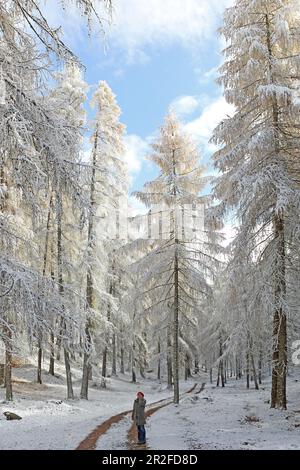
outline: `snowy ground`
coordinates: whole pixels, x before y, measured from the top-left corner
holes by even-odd
[[[123,411],[131,409],[137,391],[141,389],[145,392],[148,402],[153,402],[170,396],[170,391],[166,390],[165,386],[147,380],[134,384],[130,383],[129,377],[123,376],[107,379],[107,389],[90,388],[88,401],[82,400],[69,401],[65,399],[66,395],[65,381],[63,375],[63,367],[57,367],[58,377],[53,377],[45,373],[43,374],[44,384],[40,385],[36,383],[36,369],[29,365],[25,367],[13,369],[14,402],[10,403],[5,402],[5,390],[0,387],[0,449],[75,449],[80,442],[99,424],[113,415]],[[20,415],[23,419],[19,421],[7,421],[3,415],[4,411],[11,411]],[[79,397],[80,371],[74,371],[74,393]]]
[[[244,381],[231,380],[224,389],[208,384],[208,377],[203,373],[200,378],[196,379],[198,383],[206,382],[205,390],[198,394],[184,395],[178,407],[172,404],[154,413],[147,421],[148,448],[153,449],[300,449],[300,382],[294,376],[288,379],[288,396],[289,402],[287,411],[271,410],[269,406],[270,384],[266,382],[261,390],[246,390]],[[66,393],[62,367],[58,369],[58,376],[54,378],[44,373],[44,385],[35,384],[36,369],[31,365],[14,369],[14,403],[4,403],[4,390],[0,387],[0,449],[75,449],[82,440],[97,426],[110,417],[120,412],[130,409],[137,390],[141,389],[145,392],[148,404],[170,396],[170,392],[165,387],[149,380],[133,385],[126,376],[108,380],[107,389],[90,388],[90,401],[79,400],[71,401],[64,400]],[[113,425],[98,441],[97,449],[126,449],[127,433],[131,423],[130,416],[126,416],[120,423]],[[6,421],[3,412],[8,410],[19,414],[23,419],[19,421]],[[79,396],[80,370],[75,372],[75,393]],[[182,383],[182,391],[189,389],[193,382]]]
[[[253,389],[247,390],[244,381],[231,380],[224,389],[208,384],[208,377],[204,374],[198,379],[199,383],[206,381],[204,392],[184,396],[178,406],[172,404],[157,411],[146,422],[148,449],[158,450],[201,449],[205,450],[224,449],[300,449],[300,380],[292,377],[288,378],[288,389],[289,407],[287,411],[271,410],[269,405],[270,391],[270,382],[266,381],[259,392]],[[102,437],[98,441],[97,449],[125,449],[126,434],[130,425],[130,420],[127,416],[118,426],[114,426]]]
[[[300,381],[291,378],[288,382],[288,390],[289,406],[287,411],[271,410],[268,402],[270,395],[270,384],[261,385],[266,390],[246,390],[244,382],[232,380],[224,389],[206,385],[205,389],[200,395],[186,396],[179,406],[172,405],[157,412],[148,421],[148,444],[151,449],[271,449],[300,449]]]

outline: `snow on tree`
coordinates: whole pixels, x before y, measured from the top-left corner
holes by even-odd
[[[80,158],[80,148],[79,129],[77,125],[70,126],[69,117],[58,112],[57,103],[45,93],[46,87],[44,72],[47,68],[44,57],[39,51],[32,37],[20,29],[18,35],[14,27],[19,28],[19,17],[9,8],[1,18],[5,20],[5,14],[9,15],[9,20],[6,24],[0,47],[1,76],[3,92],[0,117],[1,135],[0,143],[1,153],[2,194],[5,199],[19,197],[18,208],[26,209],[26,221],[31,215],[29,230],[34,230],[42,214],[41,195],[47,193],[50,189],[64,186],[69,195],[73,196],[74,204],[80,201],[85,203],[78,180],[79,167],[73,163]],[[42,295],[45,285],[54,289],[52,294],[56,293],[56,299],[52,304],[57,306],[60,302],[52,278],[42,279],[37,275],[41,264],[31,255],[36,253],[35,237],[31,236],[25,240],[19,233],[20,226],[7,220],[9,211],[5,205],[1,217],[1,238],[3,246],[2,254],[5,258],[1,264],[3,278],[7,281],[3,284],[6,292],[12,306],[16,300],[14,288],[18,287],[18,295],[23,300],[28,293],[36,306],[38,297],[41,314],[45,313]],[[37,321],[34,313],[36,310],[28,308],[25,304],[14,311],[20,314],[32,312],[33,317],[27,322],[35,324],[36,328],[29,331],[45,330],[45,323],[43,315]],[[73,321],[69,316],[69,304],[73,295],[65,302],[63,317],[70,319],[70,326]],[[14,281],[19,278],[19,270],[23,273],[21,277],[33,285]],[[1,313],[1,318],[7,327],[7,316]],[[36,287],[36,279],[39,279],[39,288]],[[13,287],[6,290],[11,283]],[[9,324],[11,332],[13,325]],[[27,248],[23,249],[25,243]]]
[[[144,302],[144,313],[159,318],[160,328],[164,327],[168,332],[167,344],[172,356],[172,372],[174,384],[174,402],[179,403],[179,385],[180,349],[186,358],[187,345],[184,339],[184,331],[187,327],[196,328],[199,315],[199,302],[204,297],[208,298],[212,296],[211,282],[214,277],[215,269],[218,264],[214,251],[215,247],[210,240],[210,231],[201,226],[202,209],[205,201],[199,194],[208,180],[203,177],[203,169],[199,164],[199,151],[189,135],[184,133],[175,115],[168,115],[157,139],[152,144],[153,154],[148,158],[159,166],[160,174],[156,179],[145,184],[143,191],[133,193],[137,198],[150,208],[148,215],[149,219],[148,240],[144,240],[144,245],[151,244],[151,250],[134,265],[138,273],[137,277]]]
[[[112,321],[113,313],[117,309],[116,294],[119,273],[118,266],[117,248],[120,244],[122,235],[119,231],[118,221],[120,215],[119,211],[127,209],[127,170],[124,158],[125,151],[123,141],[125,126],[119,122],[121,111],[116,101],[115,96],[106,82],[101,81],[92,99],[92,104],[96,109],[96,113],[93,133],[91,138],[92,146],[92,176],[90,188],[90,198],[91,210],[88,221],[87,254],[86,302],[88,309],[98,310],[103,317],[105,309],[109,330],[113,325]],[[84,356],[83,374],[81,392],[81,397],[88,399],[88,379],[89,375],[92,343],[91,331],[92,327],[92,322],[87,311],[86,328],[85,332],[88,344]],[[102,376],[106,377],[107,346],[108,342],[106,338],[103,350]],[[116,338],[113,332],[114,362],[116,359]],[[105,334],[107,339],[108,330]]]
[[[272,397],[271,406],[286,408],[287,332],[287,320],[291,313],[291,303],[288,294],[289,265],[286,254],[297,251],[298,241],[292,236],[298,224],[295,214],[295,207],[299,212],[299,186],[296,179],[295,166],[299,144],[299,46],[299,15],[295,14],[298,3],[292,0],[238,0],[233,7],[227,9],[224,16],[224,25],[221,30],[228,44],[225,50],[225,63],[221,66],[219,82],[223,85],[226,100],[235,106],[236,111],[234,115],[223,120],[215,130],[213,141],[221,147],[214,155],[215,167],[222,173],[215,183],[215,196],[220,202],[216,213],[221,216],[232,209],[236,212],[239,223],[239,231],[236,239],[235,260],[244,259],[255,262],[263,280],[269,280],[258,288],[264,291],[262,295],[272,307],[273,323],[273,346]]]
[[[47,54],[53,53],[57,56],[65,60],[78,60],[74,54],[61,38],[62,34],[61,28],[53,28],[49,23],[43,11],[47,2],[39,0],[2,0],[0,7],[0,28],[6,41],[11,41],[22,42],[31,36],[45,49]],[[55,2],[54,9],[60,3],[68,15],[68,9],[73,5],[78,8],[79,12],[86,18],[90,30],[93,19],[98,24],[103,32],[103,19],[99,12],[99,7],[102,7],[102,12],[104,16],[108,12],[109,18],[111,14],[112,4],[112,0],[63,0],[60,2]],[[11,35],[13,30],[13,39]]]

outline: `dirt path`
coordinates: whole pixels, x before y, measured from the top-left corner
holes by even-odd
[[[128,450],[142,450],[149,449],[148,444],[142,445],[138,445],[136,441],[137,441],[137,434],[136,425],[133,423],[128,432],[127,437],[127,446]],[[154,404],[158,406],[148,409],[145,414],[147,419],[157,411],[169,405],[173,402],[172,399],[166,399],[169,401],[163,400],[160,401],[166,403],[160,403],[158,402],[150,405],[153,406]],[[198,384],[196,383],[191,389],[181,395],[181,397],[185,395],[193,392],[196,388]],[[202,392],[205,386],[205,383],[202,383],[200,389],[194,393],[198,393]]]
[[[130,413],[133,411],[131,410],[127,410],[111,417],[102,423],[93,430],[78,446],[75,450],[95,450],[98,439],[107,432],[110,427],[114,424],[118,423]],[[149,417],[150,416],[159,409],[172,403],[172,398],[166,398],[150,404],[149,405],[151,408],[146,411],[146,416]],[[147,448],[144,446],[138,446],[135,444],[136,438],[136,426],[132,425],[128,432],[128,449],[136,449]],[[197,386],[197,382],[193,387],[182,395],[188,394],[193,392]],[[204,385],[202,384],[202,385],[204,389]]]

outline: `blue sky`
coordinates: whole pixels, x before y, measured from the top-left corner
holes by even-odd
[[[91,86],[90,95],[100,80],[106,80],[117,96],[117,100],[122,110],[122,121],[127,125],[126,148],[126,156],[129,166],[132,184],[131,189],[137,189],[146,181],[153,178],[155,170],[145,159],[145,155],[149,150],[149,143],[163,120],[170,106],[177,112],[185,127],[198,141],[204,160],[208,165],[208,172],[212,171],[208,160],[214,148],[208,142],[213,128],[226,114],[230,114],[231,108],[222,97],[221,90],[215,83],[216,71],[222,60],[221,50],[223,45],[216,29],[221,25],[224,8],[231,4],[233,0],[114,0],[113,24],[109,26],[104,20],[105,38],[94,29],[88,38],[86,26],[75,9],[67,14],[47,6],[47,15],[52,25],[62,26],[66,43],[72,48],[86,67],[85,79]]]

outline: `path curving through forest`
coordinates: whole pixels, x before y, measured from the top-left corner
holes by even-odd
[[[94,429],[78,446],[75,450],[95,450],[98,439],[106,433],[114,423],[115,424],[119,422],[129,414],[132,413],[132,410],[127,410],[111,417],[106,420]],[[148,418],[153,414],[160,409],[173,403],[172,396],[149,404],[147,406],[146,417]],[[133,423],[127,433],[127,449],[138,450],[147,448],[146,445],[136,445],[136,427]],[[181,395],[181,397],[185,395],[193,392],[196,388],[198,384],[196,382],[191,389]],[[205,383],[202,383],[201,387],[197,393],[199,393],[204,389]]]
[[[132,424],[127,434],[127,446],[128,450],[138,450],[149,449],[147,443],[144,445],[138,445],[136,441],[137,441],[137,436],[136,425]],[[172,398],[167,400],[169,402],[159,404],[160,402],[153,403],[149,406],[158,405],[147,410],[145,414],[147,419],[148,418],[157,411],[173,403]],[[197,383],[195,383],[191,389],[184,393],[180,397],[185,395],[190,394],[195,391],[197,394],[201,392],[205,388],[205,383],[202,383],[198,391],[196,391]],[[166,400],[161,400],[162,402]]]

